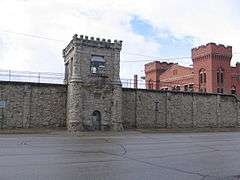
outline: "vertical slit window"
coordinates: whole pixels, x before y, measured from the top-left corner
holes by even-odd
[[[203,81],[203,77],[201,72],[200,74],[200,82],[202,85]]]
[[[225,73],[221,72],[221,83],[225,82],[224,81],[224,74]]]
[[[217,83],[219,83],[219,78],[220,80],[219,76],[219,72],[217,72]]]

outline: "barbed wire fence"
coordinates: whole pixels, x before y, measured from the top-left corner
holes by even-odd
[[[22,71],[10,70],[5,70],[1,69],[0,72],[0,81],[10,81],[23,82],[27,82],[44,83],[63,84],[64,82],[64,74],[62,73],[43,72]]]
[[[0,81],[20,82],[26,82],[41,83],[60,84],[64,84],[64,73],[43,72],[24,71],[8,70],[0,69]],[[126,88],[134,88],[136,84],[134,83],[134,79],[121,78],[121,82],[123,87]],[[146,87],[145,80],[141,79],[138,79],[137,83],[137,87],[143,89],[147,88]]]

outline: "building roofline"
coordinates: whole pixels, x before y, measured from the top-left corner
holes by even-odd
[[[173,68],[177,66],[178,67],[186,68],[190,70],[193,70],[193,68],[184,66],[177,64],[175,64],[169,68],[161,74],[161,75],[169,71]]]

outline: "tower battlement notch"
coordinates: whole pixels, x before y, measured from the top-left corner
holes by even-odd
[[[222,44],[218,44],[218,45],[215,43],[208,43],[208,44],[197,47],[192,49],[192,59],[198,59],[196,58],[206,57],[210,55],[218,55],[228,57],[232,57],[232,46],[225,46]]]

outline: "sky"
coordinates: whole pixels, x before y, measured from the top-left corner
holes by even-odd
[[[62,55],[62,50],[72,38],[73,34],[85,35],[114,40],[115,39],[123,41],[123,47],[121,53],[121,69],[120,74],[121,78],[125,78],[132,79],[134,74],[144,76],[144,64],[156,60],[179,63],[180,65],[189,66],[192,64],[191,55],[191,48],[210,42],[233,46],[233,53],[232,66],[240,59],[240,23],[239,19],[240,15],[240,1],[236,0],[203,0],[199,1],[193,0],[117,0],[10,0],[0,0],[0,69],[5,69],[29,71],[52,72],[64,73],[64,65]],[[176,59],[180,57],[187,57],[185,58]]]

